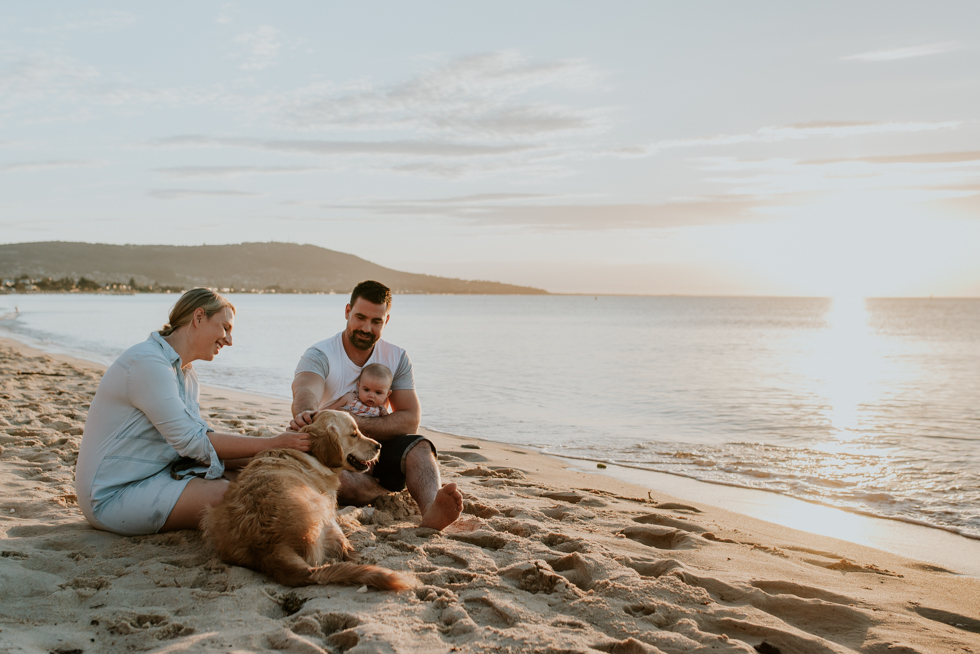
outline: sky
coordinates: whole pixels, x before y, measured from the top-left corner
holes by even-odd
[[[980,2],[908,2],[511,2],[425,2],[75,2],[7,3],[0,12],[0,242],[66,241],[190,245],[277,241],[314,244],[404,271],[530,285],[561,293],[870,296],[980,296]]]

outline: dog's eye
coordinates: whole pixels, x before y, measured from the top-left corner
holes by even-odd
[[[357,432],[353,432],[355,433],[351,433],[351,437],[352,439],[356,439],[357,437]]]

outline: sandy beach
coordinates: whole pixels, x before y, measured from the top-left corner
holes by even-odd
[[[416,574],[422,585],[402,594],[339,586],[290,589],[250,570],[223,564],[195,530],[134,538],[95,531],[84,520],[74,497],[73,470],[87,409],[104,369],[99,365],[34,350],[12,340],[0,341],[0,653],[263,651],[316,652],[603,652],[620,654],[698,652],[827,653],[831,652],[910,653],[980,652],[980,579],[861,545],[785,527],[690,500],[682,500],[604,475],[588,474],[567,462],[508,445],[430,433],[439,450],[444,480],[459,483],[466,502],[464,518],[443,533],[417,527],[418,517],[406,495],[384,497],[371,509],[346,509],[342,519],[345,532],[366,561]],[[205,418],[217,429],[264,436],[279,432],[289,418],[287,401],[207,388],[201,402]]]

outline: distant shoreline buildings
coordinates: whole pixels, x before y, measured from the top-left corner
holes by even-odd
[[[69,277],[54,279],[50,277],[44,278],[33,278],[25,276],[0,280],[0,294],[83,293],[119,294],[128,295],[147,293],[169,294],[176,293],[181,294],[188,289],[177,286],[155,284],[141,285],[133,279],[127,284],[94,281],[83,276],[76,280]],[[337,294],[334,290],[314,292],[303,291],[275,286],[263,288],[208,287],[217,292],[226,293],[274,294]]]

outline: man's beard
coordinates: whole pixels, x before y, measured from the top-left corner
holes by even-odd
[[[367,350],[371,348],[379,338],[372,334],[355,330],[353,330],[349,335],[349,340],[354,347],[360,350]]]

